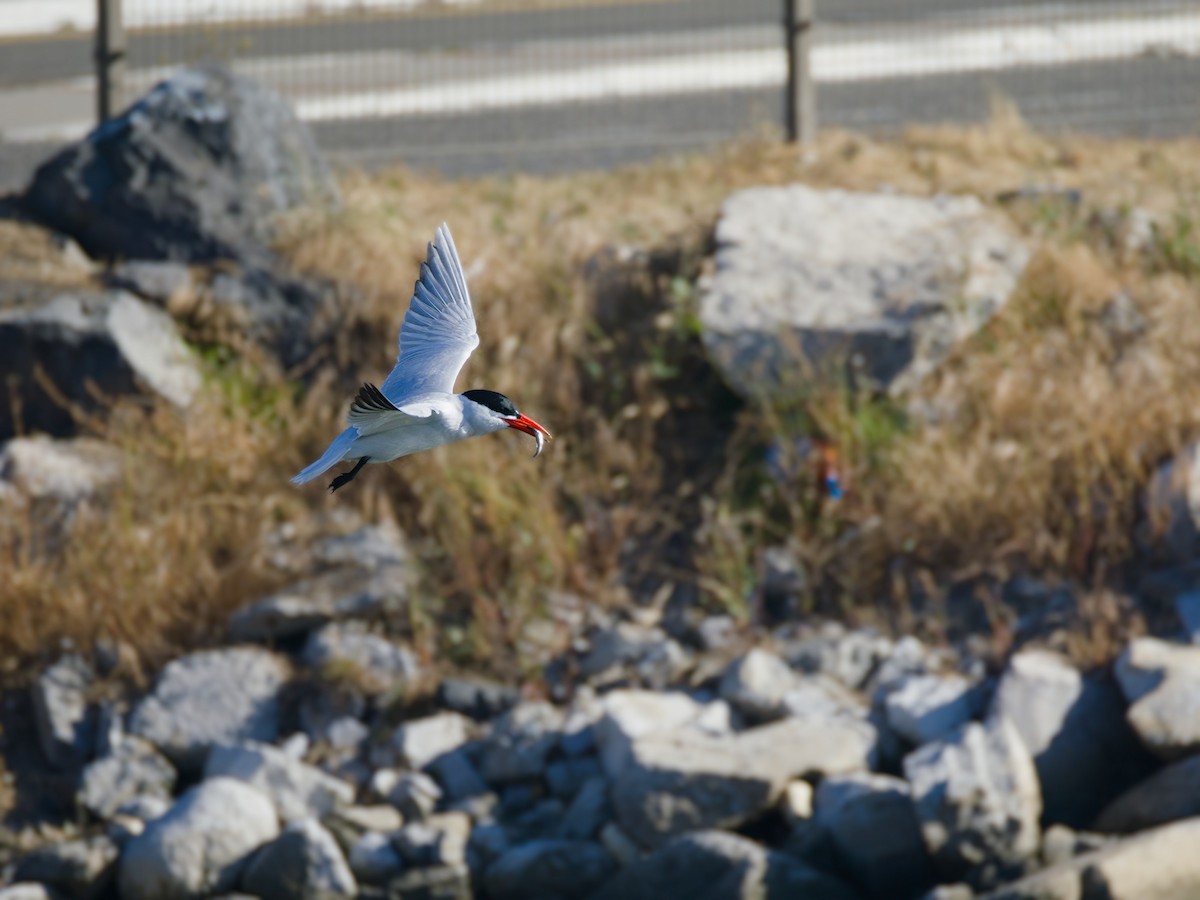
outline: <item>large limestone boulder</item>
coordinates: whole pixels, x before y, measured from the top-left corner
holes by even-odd
[[[1080,900],[1084,898],[1104,898],[1114,900],[1186,900],[1200,895],[1200,855],[1194,851],[1200,838],[1200,819],[1192,818],[1143,832],[1094,851],[1070,859],[986,895],[987,900]]]
[[[1117,660],[1114,671],[1121,689],[1130,705],[1125,716],[1145,747],[1162,759],[1174,760],[1200,751],[1200,651],[1200,647],[1175,645],[1155,638],[1145,637],[1133,640]]]
[[[985,725],[973,721],[943,741],[926,744],[904,758],[904,773],[910,785],[925,842],[944,880],[966,880],[978,887],[987,887],[1023,873],[1030,865],[1040,841],[1039,818],[1042,810],[1041,795],[1034,762],[1015,727],[1005,718],[995,717]]]
[[[791,900],[795,898],[821,898],[825,900],[853,900],[859,896],[849,885],[787,854],[768,850],[740,835],[718,831],[700,831],[679,837],[652,853],[630,864],[592,896],[588,900],[656,900],[667,897],[685,897],[697,900]]]
[[[1125,704],[1116,685],[1108,679],[1084,675],[1063,656],[1047,650],[1026,650],[1012,656],[992,699],[991,714],[1009,719],[1034,759],[1042,789],[1045,820],[1078,828],[1088,826],[1102,806],[1144,771],[1149,759],[1125,719]]]
[[[22,201],[27,211],[43,224],[74,237],[92,257],[204,262],[219,259],[264,261],[277,214],[307,206],[335,203],[338,191],[311,135],[280,96],[253,81],[215,66],[179,70],[124,112],[46,162],[37,171]]]
[[[114,398],[145,391],[182,407],[189,404],[201,386],[201,374],[169,315],[122,291],[79,291],[61,294],[37,307],[0,304],[0,384],[6,385],[6,401],[0,404],[0,440],[21,432],[40,431],[59,436],[72,435],[79,426],[62,399],[86,411],[97,410],[97,396]],[[42,372],[50,391],[32,376]]]
[[[734,828],[770,809],[793,778],[812,774],[829,775],[868,769],[875,745],[875,733],[865,722],[790,718],[724,738],[710,737],[698,732],[653,733],[634,739],[613,778],[611,797],[618,825],[632,838],[644,847],[657,847],[679,834],[707,828]]]
[[[148,824],[144,832],[130,840],[121,856],[118,880],[120,896],[129,900],[178,900],[228,891],[235,886],[252,851],[278,836],[279,828],[275,811],[269,799],[251,787],[228,778],[212,778],[204,781],[181,796],[168,812]]]
[[[133,709],[128,730],[155,744],[180,769],[195,772],[203,766],[210,750],[216,744],[233,744],[247,739],[271,744],[278,737],[281,713],[279,695],[289,675],[287,664],[277,655],[255,647],[237,647],[195,653],[172,662],[161,673],[152,691]]]
[[[1007,301],[1030,255],[1003,219],[973,197],[938,196],[926,198],[894,194],[820,190],[798,185],[741,190],[727,199],[717,229],[716,272],[704,291],[700,307],[704,343],[711,359],[736,391],[750,397],[794,393],[812,373],[840,376],[849,364],[855,374],[894,393],[906,389],[931,371],[957,343],[977,330]]]

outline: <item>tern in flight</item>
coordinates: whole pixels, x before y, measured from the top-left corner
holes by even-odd
[[[342,460],[356,460],[353,468],[333,479],[329,491],[335,491],[349,483],[367,463],[382,463],[459,440],[512,428],[536,438],[535,458],[542,451],[544,439],[553,437],[539,423],[521,414],[507,397],[494,391],[480,389],[454,394],[454,382],[479,340],[463,268],[447,225],[441,225],[428,249],[399,336],[399,353],[396,364],[380,388],[364,383],[346,416],[349,426],[330,445],[322,456],[291,479],[300,485],[317,477]]]

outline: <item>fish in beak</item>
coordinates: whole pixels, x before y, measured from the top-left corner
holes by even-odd
[[[528,434],[535,438],[536,446],[533,456],[535,458],[542,452],[545,440],[554,438],[543,426],[532,419],[522,414],[518,414],[516,418],[506,420],[508,427],[516,429]]]

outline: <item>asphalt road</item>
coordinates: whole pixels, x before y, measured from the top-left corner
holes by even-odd
[[[782,90],[755,90],[591,103],[571,108],[532,108],[447,117],[431,116],[316,125],[320,143],[345,164],[376,168],[397,160],[418,168],[435,169],[455,177],[500,171],[551,172],[610,167],[646,159],[665,151],[700,150],[756,128],[782,128],[784,103]],[[1140,59],[1115,62],[927,78],[909,78],[822,86],[818,99],[821,124],[872,132],[897,131],[912,123],[981,122],[989,115],[991,98],[997,92],[1014,99],[1032,125],[1050,132],[1075,131],[1160,138],[1194,134],[1200,129],[1200,58]]]
[[[148,67],[221,55],[268,57],[303,54],[400,50],[412,51],[457,49],[566,38],[593,38],[695,31],[782,22],[783,0],[652,0],[546,10],[483,12],[468,8],[431,14],[356,17],[351,19],[181,29],[131,35],[127,55],[131,67]],[[962,0],[817,0],[820,20],[834,24],[883,26],[890,22],[957,21],[1005,11],[1024,16],[1039,8],[1083,13],[1131,7],[1130,0],[1067,0],[1035,5],[1023,0],[996,0],[965,9]],[[89,75],[92,70],[92,50],[90,34],[0,42],[0,86],[43,82]],[[1160,0],[1137,0],[1139,9],[1151,10]]]
[[[766,89],[578,103],[458,114],[315,124],[318,139],[337,163],[377,167],[395,161],[436,169],[453,176],[510,170],[545,172],[623,164],[667,151],[699,149],[761,126],[782,123],[782,89]],[[915,122],[976,121],[985,117],[994,91],[1014,98],[1028,119],[1039,127],[1154,136],[1196,133],[1200,124],[1200,59],[1147,57],[1113,62],[821,85],[819,99],[821,123],[882,132]],[[253,27],[231,31],[221,28],[136,36],[130,47],[134,66],[158,65],[183,58],[180,47],[212,50],[228,39],[255,57],[376,50],[436,50],[439,59],[460,51],[465,61],[505,54],[505,46],[542,39],[561,49],[572,39],[637,35],[639,40],[678,40],[689,31],[744,28],[778,20],[780,0],[661,0],[634,4],[561,9],[550,12],[463,13]],[[991,3],[965,12],[960,0],[819,0],[823,13],[847,28],[874,31],[882,19],[909,22],[943,22],[1001,14],[1029,15],[1033,7],[1022,1]],[[88,74],[90,47],[86,39],[59,37],[42,41],[0,43],[0,86],[73,78]],[[54,144],[0,144],[0,190],[19,187]],[[1129,0],[1063,0],[1046,9],[1082,14],[1132,8]],[[1169,0],[1139,0],[1138,10],[1169,4]]]

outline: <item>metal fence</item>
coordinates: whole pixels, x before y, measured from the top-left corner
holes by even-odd
[[[219,60],[282,91],[333,157],[366,165],[399,160],[456,174],[499,169],[545,169],[605,165],[668,150],[702,147],[751,130],[782,129],[789,119],[787,46],[800,46],[815,83],[817,119],[823,124],[878,131],[918,122],[975,121],[988,116],[992,97],[1007,96],[1036,127],[1159,136],[1200,131],[1200,0],[995,0],[819,0],[811,31],[784,26],[788,7],[802,12],[808,0],[456,0],[0,0],[0,100],[0,131],[8,145],[68,138],[94,122],[93,40],[99,7],[120,5],[124,29],[107,31],[122,99],[131,100],[179,64]]]

